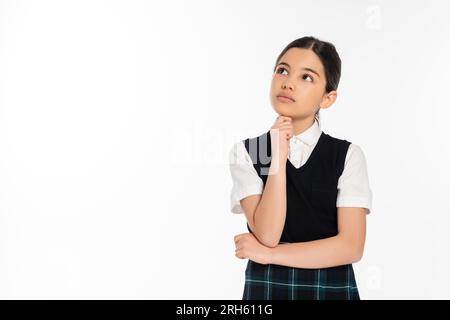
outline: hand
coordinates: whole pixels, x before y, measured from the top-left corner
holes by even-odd
[[[288,155],[289,149],[289,139],[291,139],[293,135],[293,131],[292,118],[284,116],[279,116],[270,130],[271,140],[271,149],[273,150],[274,156],[278,156],[278,157],[282,162],[286,161]]]
[[[244,234],[239,234],[234,237],[235,244],[236,248],[235,252],[235,256],[241,259],[249,259],[255,262],[263,264],[268,264],[270,260],[271,248],[265,246],[259,242],[255,236],[251,233],[242,233]]]

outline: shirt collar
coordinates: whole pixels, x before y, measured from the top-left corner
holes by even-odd
[[[290,143],[296,140],[299,140],[310,146],[315,144],[318,140],[320,137],[321,133],[321,129],[316,119],[315,119],[313,124],[309,128],[297,135],[295,135],[290,139]]]

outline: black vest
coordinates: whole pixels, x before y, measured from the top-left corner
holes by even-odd
[[[342,140],[321,132],[320,138],[306,162],[298,170],[287,158],[286,169],[287,210],[285,223],[280,242],[299,242],[310,241],[334,236],[338,234],[337,221],[337,209],[336,204],[338,179],[342,173],[348,148],[351,143],[346,140]],[[271,143],[270,130],[260,136],[243,140],[245,146],[252,160],[253,165],[265,186],[271,161]],[[251,231],[247,222],[247,230]]]

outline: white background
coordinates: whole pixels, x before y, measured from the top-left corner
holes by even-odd
[[[450,176],[448,83],[450,79],[448,3],[444,1],[244,1],[54,1],[0,1],[0,299],[56,298],[117,299],[241,299],[246,261],[235,258],[233,235],[247,231],[243,215],[232,215],[229,206],[231,179],[228,166],[228,152],[233,142],[268,131],[276,116],[269,101],[270,78],[277,54],[291,41],[309,34],[335,44],[343,63],[338,99],[332,108],[321,111],[323,131],[360,145],[366,156],[373,197],[364,258],[354,266],[362,299],[445,299],[449,298]]]

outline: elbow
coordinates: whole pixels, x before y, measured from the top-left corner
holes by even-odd
[[[364,251],[364,243],[365,243],[364,239],[357,239],[349,237],[343,237],[343,235],[341,239],[342,239],[343,251],[344,251],[346,256],[347,256],[348,263],[354,263],[358,262],[362,259]]]
[[[362,259],[364,250],[364,242],[361,243],[360,241],[355,241],[355,239],[342,238],[343,242],[342,243],[343,247],[342,248],[345,256],[348,263],[354,263],[358,262]]]
[[[350,253],[350,262],[353,263],[359,262],[362,259],[364,250],[360,247],[353,248]]]
[[[351,256],[350,263],[355,263],[359,262],[362,258],[363,255],[361,254],[355,254]]]
[[[260,243],[267,247],[274,248],[279,244],[279,239],[275,238],[263,237],[265,238],[260,239]]]
[[[276,234],[272,232],[272,230],[265,231],[261,231],[259,228],[257,232],[256,227],[255,220],[253,220],[253,224],[255,232],[254,233],[259,242],[263,245],[267,247],[273,248],[277,246],[279,243],[281,237],[281,233]]]
[[[264,243],[264,245],[270,248],[275,248],[278,244],[280,242],[274,241],[271,241]]]

